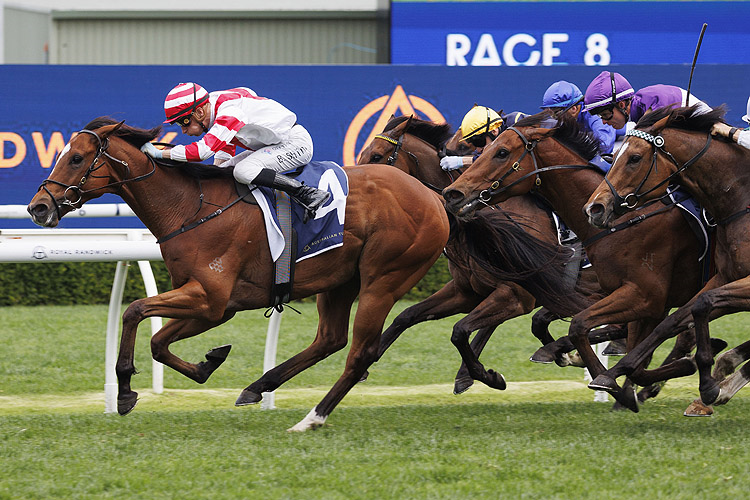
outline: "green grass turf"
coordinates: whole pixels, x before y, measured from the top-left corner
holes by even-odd
[[[696,376],[670,382],[659,398],[643,406],[640,413],[611,412],[609,404],[595,403],[582,378],[582,370],[527,362],[538,342],[530,335],[528,315],[499,328],[482,358],[487,366],[503,371],[510,384],[505,392],[477,386],[459,397],[450,393],[459,358],[449,340],[451,324],[459,318],[426,323],[406,332],[371,370],[368,381],[355,387],[329,418],[325,428],[301,434],[285,432],[316,404],[342,372],[346,349],[304,372],[276,392],[276,410],[265,411],[257,407],[232,407],[240,390],[260,375],[267,322],[260,312],[247,312],[212,332],[177,344],[174,351],[195,362],[210,348],[227,342],[235,345],[227,361],[202,387],[166,368],[164,394],[151,393],[147,323],[139,334],[136,362],[141,372],[133,381],[142,398],[132,413],[124,417],[103,414],[103,360],[106,308],[100,306],[0,308],[2,356],[0,360],[0,499],[68,498],[371,499],[394,498],[675,498],[690,495],[705,498],[737,498],[748,489],[749,446],[744,435],[750,401],[742,392],[710,418],[685,419],[681,412],[698,391]],[[299,304],[304,315],[283,314],[278,361],[300,351],[314,336],[316,318],[314,304]],[[712,333],[734,345],[747,338],[747,315],[738,314],[712,322]],[[409,304],[400,302],[391,318]],[[559,335],[567,326],[555,327]]]

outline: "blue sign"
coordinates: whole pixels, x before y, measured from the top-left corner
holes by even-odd
[[[396,64],[434,64],[452,66],[543,66],[568,65],[607,66],[611,64],[691,64],[703,22],[708,24],[699,57],[701,63],[730,64],[750,64],[750,37],[747,30],[750,17],[750,2],[725,1],[697,2],[656,1],[574,2],[393,2],[391,8],[391,63]]]
[[[299,122],[309,130],[314,142],[314,159],[335,161],[340,164],[353,164],[367,140],[381,132],[390,115],[415,114],[424,119],[457,125],[475,102],[508,112],[515,110],[533,113],[539,110],[544,92],[551,83],[563,79],[575,83],[583,90],[603,68],[581,66],[517,67],[375,66],[107,66],[0,65],[0,93],[3,97],[3,120],[0,124],[0,204],[28,204],[42,181],[49,176],[56,157],[74,133],[96,117],[107,115],[136,127],[153,128],[164,121],[163,102],[167,92],[179,81],[196,81],[210,91],[245,85],[263,96],[275,99],[296,113]],[[714,65],[700,64],[696,67],[691,90],[694,95],[714,107],[725,102],[729,107],[728,122],[741,126],[748,96],[747,78],[750,73],[750,65]],[[691,66],[687,65],[626,66],[612,68],[622,73],[636,89],[658,83],[687,86]],[[105,219],[68,217],[62,220],[60,227],[143,227],[136,218]],[[186,144],[195,139],[181,134],[178,126],[165,126],[160,139],[168,142]],[[29,220],[0,220],[0,228],[35,227]],[[120,197],[106,195],[92,202],[121,203]]]

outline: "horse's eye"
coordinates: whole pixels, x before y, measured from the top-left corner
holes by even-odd
[[[628,160],[628,163],[632,164],[636,164],[641,162],[642,158],[643,157],[639,154],[634,154],[630,156]]]
[[[370,162],[371,163],[377,163],[383,159],[383,157],[381,154],[375,153],[371,155]]]
[[[78,165],[82,163],[84,158],[79,154],[74,154],[71,159],[71,164],[76,165]]]
[[[502,148],[500,150],[499,149],[495,155],[495,158],[504,159],[508,157],[509,153],[508,149]]]

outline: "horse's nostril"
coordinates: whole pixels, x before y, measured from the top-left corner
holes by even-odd
[[[452,201],[463,198],[462,197],[462,195],[460,191],[453,189],[449,189],[451,190],[445,190],[443,194],[444,198],[448,201]]]
[[[28,212],[32,215],[36,216],[40,216],[46,214],[49,210],[48,206],[46,204],[42,203],[38,203],[36,204],[28,207]]]
[[[589,206],[588,210],[589,214],[593,215],[597,215],[602,213],[603,211],[603,205],[598,203],[594,203]]]

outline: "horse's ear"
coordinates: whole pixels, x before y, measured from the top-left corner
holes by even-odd
[[[670,116],[668,115],[658,121],[651,126],[651,130],[656,131],[660,130],[667,126],[667,124],[670,118]]]
[[[102,139],[106,138],[113,134],[115,132],[124,124],[125,120],[123,120],[118,123],[113,125],[109,125],[104,127],[102,127],[102,132],[99,134]]]
[[[411,114],[408,119],[404,121],[400,124],[392,129],[391,134],[390,132],[391,137],[395,138],[399,137],[405,133],[408,128],[413,117]]]

